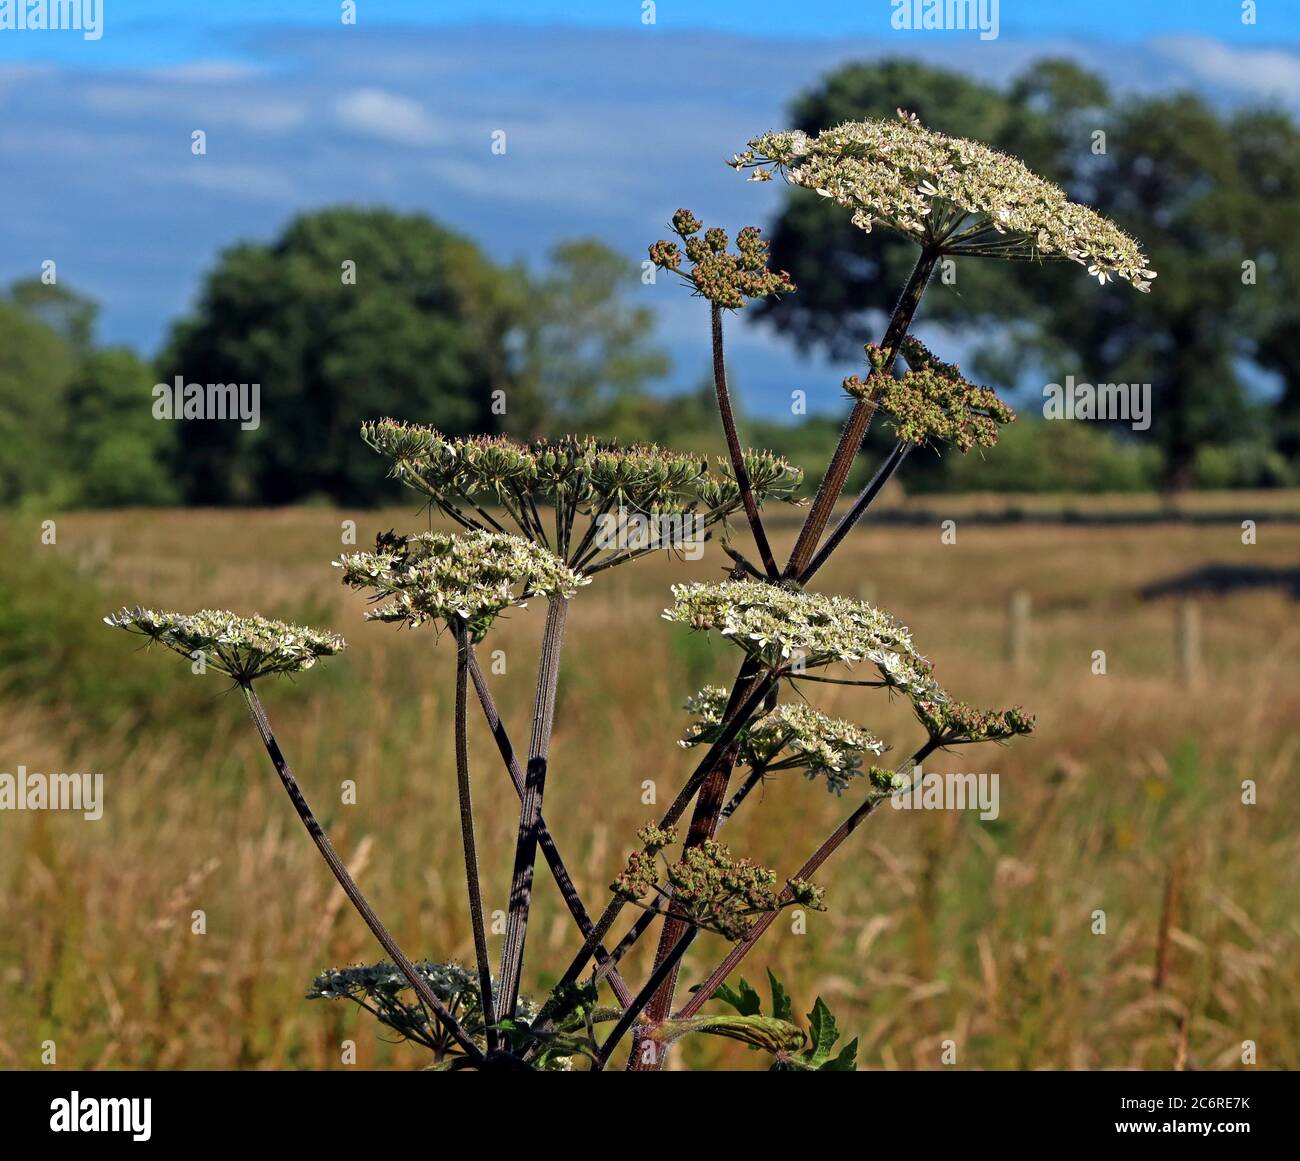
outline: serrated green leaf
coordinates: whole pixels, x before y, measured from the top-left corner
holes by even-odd
[[[855,1038],[842,1049],[838,1055],[825,1061],[817,1067],[817,1071],[856,1071],[856,1058],[859,1041]]]
[[[742,978],[736,991],[725,985],[720,986],[715,994],[717,998],[725,1002],[737,1010],[741,1015],[752,1016],[761,1014],[761,1000],[756,990],[746,980]]]
[[[807,1057],[810,1064],[815,1067],[819,1066],[830,1057],[831,1050],[839,1037],[836,1020],[819,995],[816,1000],[812,1011],[808,1014],[809,1028],[812,1045]]]
[[[789,1021],[792,1016],[792,1003],[789,993],[769,968],[767,972],[772,999],[772,1015],[778,1019]]]

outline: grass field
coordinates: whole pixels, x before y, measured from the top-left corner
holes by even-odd
[[[1261,1068],[1300,1068],[1300,637],[1293,594],[1276,581],[1300,562],[1300,524],[1275,522],[1249,496],[1206,501],[1215,512],[1259,518],[1258,544],[1243,546],[1237,524],[986,525],[962,519],[985,501],[925,498],[957,520],[957,544],[942,544],[938,526],[864,526],[819,580],[821,588],[870,597],[902,617],[955,695],[993,706],[1020,703],[1039,715],[1036,735],[1006,748],[979,746],[935,757],[926,768],[999,774],[1001,817],[990,823],[959,812],[878,813],[820,874],[831,907],[798,936],[780,921],[746,966],[752,980],[769,964],[786,979],[802,1012],[824,995],[870,1068],[939,1068],[951,1040],[958,1068],[1238,1068],[1250,1040]],[[0,813],[0,1068],[36,1068],[50,1039],[61,1068],[340,1068],[340,1042],[355,1039],[358,1067],[420,1068],[422,1050],[384,1042],[364,1012],[302,998],[317,969],[379,956],[294,819],[237,698],[172,655],[143,655],[97,620],[118,605],[231,607],[327,624],[353,643],[345,657],[267,691],[270,715],[308,796],[380,913],[413,955],[473,960],[463,905],[450,731],[453,642],[361,622],[362,601],[342,591],[329,561],[341,552],[340,521],[355,517],[361,545],[381,529],[419,525],[409,510],[362,514],[305,508],[270,512],[124,512],[59,518],[56,546],[41,546],[38,521],[9,522],[0,585],[5,735],[0,770],[102,770],[107,807],[100,822],[47,812]],[[673,580],[719,577],[720,552],[695,565],[657,558],[600,575],[571,612],[545,814],[589,904],[597,908],[639,825],[658,812],[640,801],[648,778],[666,803],[690,768],[678,746],[684,698],[703,682],[731,680],[735,650],[660,620]],[[774,778],[729,826],[730,844],[789,873],[854,804],[791,775]],[[517,808],[489,737],[478,720],[471,740],[487,908],[504,908]],[[501,649],[508,672],[493,679],[516,745],[525,744],[540,610],[512,614],[483,649]],[[908,712],[876,691],[814,686],[815,702],[879,731],[900,761],[922,739]],[[1202,634],[1200,680],[1183,674],[1176,639],[1181,597],[1143,598],[1141,590],[1212,566],[1244,583],[1196,595]],[[578,945],[544,869],[525,985],[537,994]],[[1007,663],[1007,602],[1018,589],[1032,599],[1028,656],[1019,668]],[[764,1061],[738,1047],[696,1037],[674,1063],[759,1067]],[[699,980],[726,950],[715,936],[701,936],[688,958],[683,981]],[[347,779],[357,783],[357,805],[340,802]],[[1256,784],[1258,804],[1243,805],[1243,780]],[[1106,653],[1106,675],[1093,674],[1095,650]]]

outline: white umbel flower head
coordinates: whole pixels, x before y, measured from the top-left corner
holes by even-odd
[[[1115,277],[1145,292],[1156,275],[1137,242],[1093,209],[1070,201],[1058,186],[1036,175],[1018,160],[981,143],[925,129],[915,117],[900,113],[900,118],[846,122],[810,138],[800,132],[774,132],[752,139],[748,149],[729,162],[734,168],[781,172],[791,183],[814,191],[851,211],[853,223],[868,233],[878,223],[940,252],[1022,260],[1067,259],[1080,263],[1103,284]]]
[[[663,613],[665,619],[701,631],[717,631],[742,647],[750,656],[771,670],[786,673],[840,663],[851,665],[863,661],[874,665],[885,683],[912,696],[944,701],[945,696],[933,676],[931,663],[914,649],[908,630],[887,613],[861,601],[812,593],[758,581],[740,580],[713,584],[695,583],[672,586],[675,605]]]
[[[202,658],[204,665],[244,683],[266,675],[295,673],[311,668],[319,658],[333,656],[346,648],[346,642],[336,634],[253,615],[246,617],[222,610],[206,610],[194,613],[161,612],[137,607],[132,610],[124,609],[103,619],[108,626],[142,635],[193,660]]]
[[[390,534],[379,537],[374,551],[345,554],[334,564],[341,569],[345,586],[370,590],[377,606],[367,614],[368,619],[404,623],[413,628],[430,621],[454,626],[463,623],[475,640],[480,640],[498,614],[509,607],[523,607],[531,596],[570,598],[589,581],[543,548],[521,537],[478,531],[455,535],[433,531],[404,539]]]

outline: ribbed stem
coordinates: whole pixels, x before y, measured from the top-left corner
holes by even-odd
[[[756,786],[762,782],[766,773],[765,767],[753,768],[742,784],[723,808],[719,818],[719,826],[731,817]]]
[[[714,302],[711,307],[713,369],[715,389],[721,420],[741,499],[760,557],[769,579],[778,580],[780,573],[763,526],[749,476],[744,462],[743,451],[738,435],[727,382],[723,340],[722,308]]]
[[[467,628],[459,622],[456,626],[457,654],[455,709],[455,744],[458,800],[467,895],[488,1052],[493,1052],[499,1047],[499,1034],[496,1029],[496,1016],[481,894],[481,884],[477,857],[468,755],[467,716],[468,659],[470,646]]]
[[[801,577],[811,560],[845,484],[877,405],[874,398],[858,400],[850,415],[786,566],[785,575],[791,578]],[[940,250],[923,249],[895,308],[881,344],[885,357],[882,372],[889,373],[940,256]]]
[[[569,602],[559,596],[549,600],[540,656],[531,735],[517,837],[506,931],[500,973],[503,1018],[513,1019],[516,1013],[531,902],[531,896],[560,666],[560,658]]]
[[[693,940],[699,929],[692,926],[687,928],[666,957],[654,970],[644,986],[630,1005],[626,1008],[615,1027],[601,1046],[597,1054],[596,1070],[603,1070],[613,1050],[660,988],[670,972],[677,968],[683,955]],[[633,1054],[628,1063],[629,1070],[633,1070],[634,1061],[639,1057],[638,1041],[634,1040]]]
[[[481,1063],[484,1059],[483,1053],[422,977],[380,920],[342,862],[308,805],[274,736],[263,706],[251,683],[246,683],[241,688],[256,728],[295,810],[327,865],[351,902],[389,957],[406,978],[423,1003],[470,1059]]]
[[[472,645],[469,656],[469,669],[484,715],[521,803],[525,788],[524,776],[519,766],[513,746],[502,722],[493,696],[479,665]],[[543,817],[538,822],[538,844],[566,905],[584,938],[590,934],[593,923]],[[632,1000],[632,992],[616,969],[609,971],[609,982],[622,1008]],[[618,960],[601,946],[595,952],[597,962],[603,965],[612,960],[611,969]]]
[[[671,826],[679,819],[720,757],[728,751],[736,737],[777,681],[770,675],[757,681],[731,720],[723,724],[720,734],[659,821],[657,826],[664,828]],[[552,991],[554,997],[576,982],[626,904],[624,899],[615,895],[597,920],[590,934]],[[535,1032],[542,1033],[550,1030],[552,1023],[549,1017],[552,1002],[548,1001],[534,1027]]]
[[[736,756],[734,746],[725,751],[699,790],[684,848],[698,847],[714,836],[725,800]],[[658,1023],[667,1017],[671,1009],[679,968],[673,967],[664,974],[662,984],[647,1008],[646,1014],[650,1023]],[[656,971],[685,935],[688,926],[681,920],[669,917],[663,924],[654,962]],[[756,666],[747,658],[739,674],[723,716],[723,721],[738,708],[739,696],[752,680]],[[629,1062],[629,1069],[636,1071],[659,1069],[663,1063],[657,1056],[653,1062],[643,1062],[635,1051]]]
[[[899,469],[914,445],[904,442],[899,442],[857,498],[851,508],[841,519],[800,577],[800,583],[806,584],[825,563],[847,535],[858,522],[883,488]]]

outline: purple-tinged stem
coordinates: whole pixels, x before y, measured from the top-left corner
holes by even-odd
[[[532,727],[518,831],[500,978],[502,1017],[514,1019],[521,980],[527,928],[531,907],[531,895],[560,666],[560,657],[569,602],[562,597],[553,597],[549,602],[540,655]]]
[[[469,670],[486,720],[496,742],[504,764],[521,801],[524,795],[525,781],[509,737],[502,722],[494,698],[478,663],[476,654],[471,645],[469,660]],[[593,923],[543,817],[538,825],[538,844],[560,892],[584,939],[591,933]],[[632,992],[617,970],[609,970],[610,984],[622,1008],[632,1000]],[[618,962],[617,952],[609,954],[602,945],[595,951],[597,962],[603,965],[612,959],[611,968]]]
[[[487,947],[476,846],[468,755],[467,701],[469,641],[468,628],[458,623],[456,627],[457,655],[455,708],[455,743],[458,799],[467,893],[488,1053],[495,1052],[499,1044],[489,956]]]
[[[273,734],[261,700],[250,683],[240,685],[255,726],[285,789],[299,817],[335,878],[387,954],[402,973],[425,1005],[471,1060],[481,1063],[485,1056],[465,1029],[435,994],[378,917],[339,857],[310,808]]]

